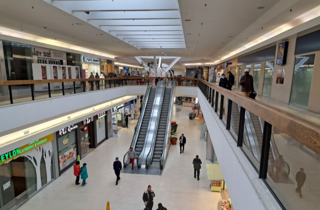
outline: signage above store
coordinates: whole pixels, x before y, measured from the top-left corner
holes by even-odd
[[[286,64],[287,55],[288,47],[288,42],[281,42],[283,43],[279,43],[278,46],[277,60],[276,64],[280,66],[282,66]]]
[[[91,57],[83,55],[81,56],[81,60],[84,64],[85,63],[100,64],[100,59],[98,58]]]
[[[44,137],[29,143],[21,147],[15,149],[6,153],[1,155],[0,158],[0,165],[7,162],[24,154],[25,153],[30,151],[41,146],[42,145],[51,141],[54,139],[53,134],[51,134],[49,135]]]
[[[75,129],[79,127],[76,125],[71,125],[65,128],[60,130],[59,132],[59,136],[62,136],[66,134],[67,133],[69,133]]]
[[[98,114],[98,119],[100,119],[106,116],[106,112],[103,112]]]
[[[83,121],[83,125],[86,125],[92,122],[93,122],[93,117],[89,118]]]
[[[66,53],[59,51],[53,50],[42,48],[37,47],[33,47],[32,50],[33,57],[37,59],[38,58],[43,58],[59,60],[66,60]]]

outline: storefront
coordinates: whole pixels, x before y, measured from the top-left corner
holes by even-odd
[[[77,139],[78,135],[77,131],[78,129],[78,125],[71,125],[67,127],[60,130],[56,132],[57,140],[58,155],[59,165],[59,173],[61,174],[73,165],[77,158],[78,152],[78,146]]]
[[[81,158],[82,158],[92,151],[94,149],[95,145],[95,132],[94,117],[89,117],[91,118],[88,118],[79,123],[78,122],[79,130],[79,144],[81,149],[79,150],[81,151],[80,154]]]
[[[49,135],[33,141],[27,144],[1,155],[0,162],[0,209],[11,209],[16,208],[33,195],[37,191],[50,182],[54,177],[54,172],[53,161],[54,155],[53,148],[54,134]]]
[[[106,111],[99,113],[96,117],[95,123],[96,123],[97,142],[97,145],[101,144],[102,142],[108,138],[108,127],[107,116],[107,112]]]
[[[100,73],[100,59],[98,58],[93,57],[85,55],[83,55],[81,56],[82,66],[82,78],[89,78],[91,74],[91,73],[95,76],[97,72],[100,78],[101,71]]]

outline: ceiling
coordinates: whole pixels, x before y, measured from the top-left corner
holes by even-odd
[[[253,37],[261,32],[256,30],[262,26],[258,25],[271,22],[270,27],[274,28],[276,23],[284,19],[275,20],[276,17],[293,4],[302,0],[199,0],[113,0],[85,1],[75,0],[71,1],[33,0],[0,0],[0,26],[6,27],[45,37],[50,38],[116,55],[119,62],[128,63],[135,65],[140,65],[133,56],[173,56],[182,57],[174,68],[184,68],[184,63],[198,63],[211,62],[214,56],[219,56],[239,44],[245,44],[245,36]],[[304,0],[310,2],[317,2],[314,0]]]

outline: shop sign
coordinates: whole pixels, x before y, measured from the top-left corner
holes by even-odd
[[[23,154],[41,146],[42,145],[51,141],[54,139],[53,134],[51,134],[49,135],[44,137],[29,143],[25,145],[10,151],[0,156],[0,164],[6,163],[7,162],[22,155]]]
[[[69,133],[74,130],[78,128],[78,126],[76,125],[71,125],[63,129],[59,130],[59,136],[62,136],[66,134],[67,133]]]
[[[59,60],[66,60],[66,53],[59,51],[53,50],[42,48],[37,47],[33,47],[32,50],[33,57],[37,60],[37,58],[43,58]]]
[[[93,117],[89,118],[83,121],[83,125],[86,125],[92,122],[93,122]]]
[[[106,112],[103,112],[98,114],[98,119],[100,119],[106,116]]]
[[[96,64],[100,64],[100,59],[98,58],[91,57],[83,55],[82,54],[81,61],[84,63],[89,63]]]
[[[288,46],[288,42],[281,42],[283,43],[279,43],[278,46],[277,60],[276,64],[280,66],[282,66],[286,64],[287,54]]]

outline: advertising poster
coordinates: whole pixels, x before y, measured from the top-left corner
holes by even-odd
[[[68,67],[68,79],[71,79],[71,67]]]
[[[58,73],[57,66],[53,66],[53,79],[58,79]]]
[[[76,153],[77,155],[76,147],[72,148],[69,149],[69,150],[62,154],[60,154],[59,158],[60,170],[62,170],[70,164],[76,160]]]
[[[45,80],[47,79],[47,74],[46,67],[47,66],[41,65],[42,79]]]
[[[62,67],[62,79],[66,79],[66,67]]]

